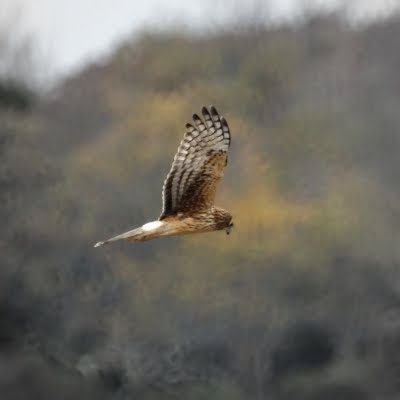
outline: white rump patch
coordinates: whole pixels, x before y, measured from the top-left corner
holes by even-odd
[[[142,229],[145,231],[150,231],[158,228],[164,224],[164,222],[160,221],[154,221],[147,223],[142,226]]]

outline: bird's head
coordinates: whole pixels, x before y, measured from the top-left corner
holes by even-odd
[[[234,226],[234,222],[233,224],[232,218],[231,218],[228,224],[225,228],[226,234],[229,235]]]
[[[225,230],[226,234],[228,234],[229,235],[234,225],[232,220],[233,218],[231,214],[227,211],[217,207],[213,207],[212,210],[215,226],[215,230]]]

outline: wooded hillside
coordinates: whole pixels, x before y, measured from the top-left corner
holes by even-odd
[[[84,397],[155,399],[398,399],[400,367],[398,347],[400,335],[399,237],[400,67],[400,18],[394,17],[361,27],[351,27],[333,14],[279,27],[229,30],[204,37],[179,33],[145,33],[139,38],[122,43],[110,58],[71,77],[46,96],[38,96],[5,80],[0,86],[0,176],[1,318],[0,342],[4,357],[0,363],[13,365],[1,379],[12,399],[28,399],[34,389],[40,398],[57,396],[57,381],[66,386],[66,399]],[[95,250],[93,243],[157,218],[161,211],[161,188],[184,130],[184,125],[204,105],[214,104],[228,121],[233,135],[229,164],[216,203],[234,214],[235,229],[229,237],[222,232],[138,243],[119,243]],[[26,392],[19,385],[27,373],[31,377]]]

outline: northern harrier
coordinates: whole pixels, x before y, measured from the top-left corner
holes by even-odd
[[[97,243],[95,247],[111,242],[123,239],[131,241],[143,241],[164,236],[178,235],[223,230],[228,234],[233,226],[232,215],[228,212],[213,205],[217,186],[223,175],[224,168],[227,164],[227,155],[230,143],[230,130],[224,117],[220,116],[215,108],[211,106],[209,111],[206,107],[202,108],[202,120],[197,114],[193,115],[193,124],[187,122],[185,134],[176,154],[170,171],[164,183],[162,195],[163,201],[163,210],[158,220],[144,224],[143,226],[103,241]]]

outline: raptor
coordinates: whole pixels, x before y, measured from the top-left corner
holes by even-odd
[[[228,159],[228,152],[231,140],[230,130],[225,118],[218,113],[215,107],[211,106],[210,108],[202,107],[202,118],[197,114],[193,114],[193,123],[187,123],[184,137],[174,158],[171,169],[164,182],[162,193],[163,205],[162,212],[158,220],[147,223],[140,227],[96,243],[94,247],[98,247],[108,243],[124,239],[130,241],[144,241],[164,236],[181,235],[223,230],[228,234],[233,226],[232,215],[227,211],[214,205],[217,186],[223,175]]]

